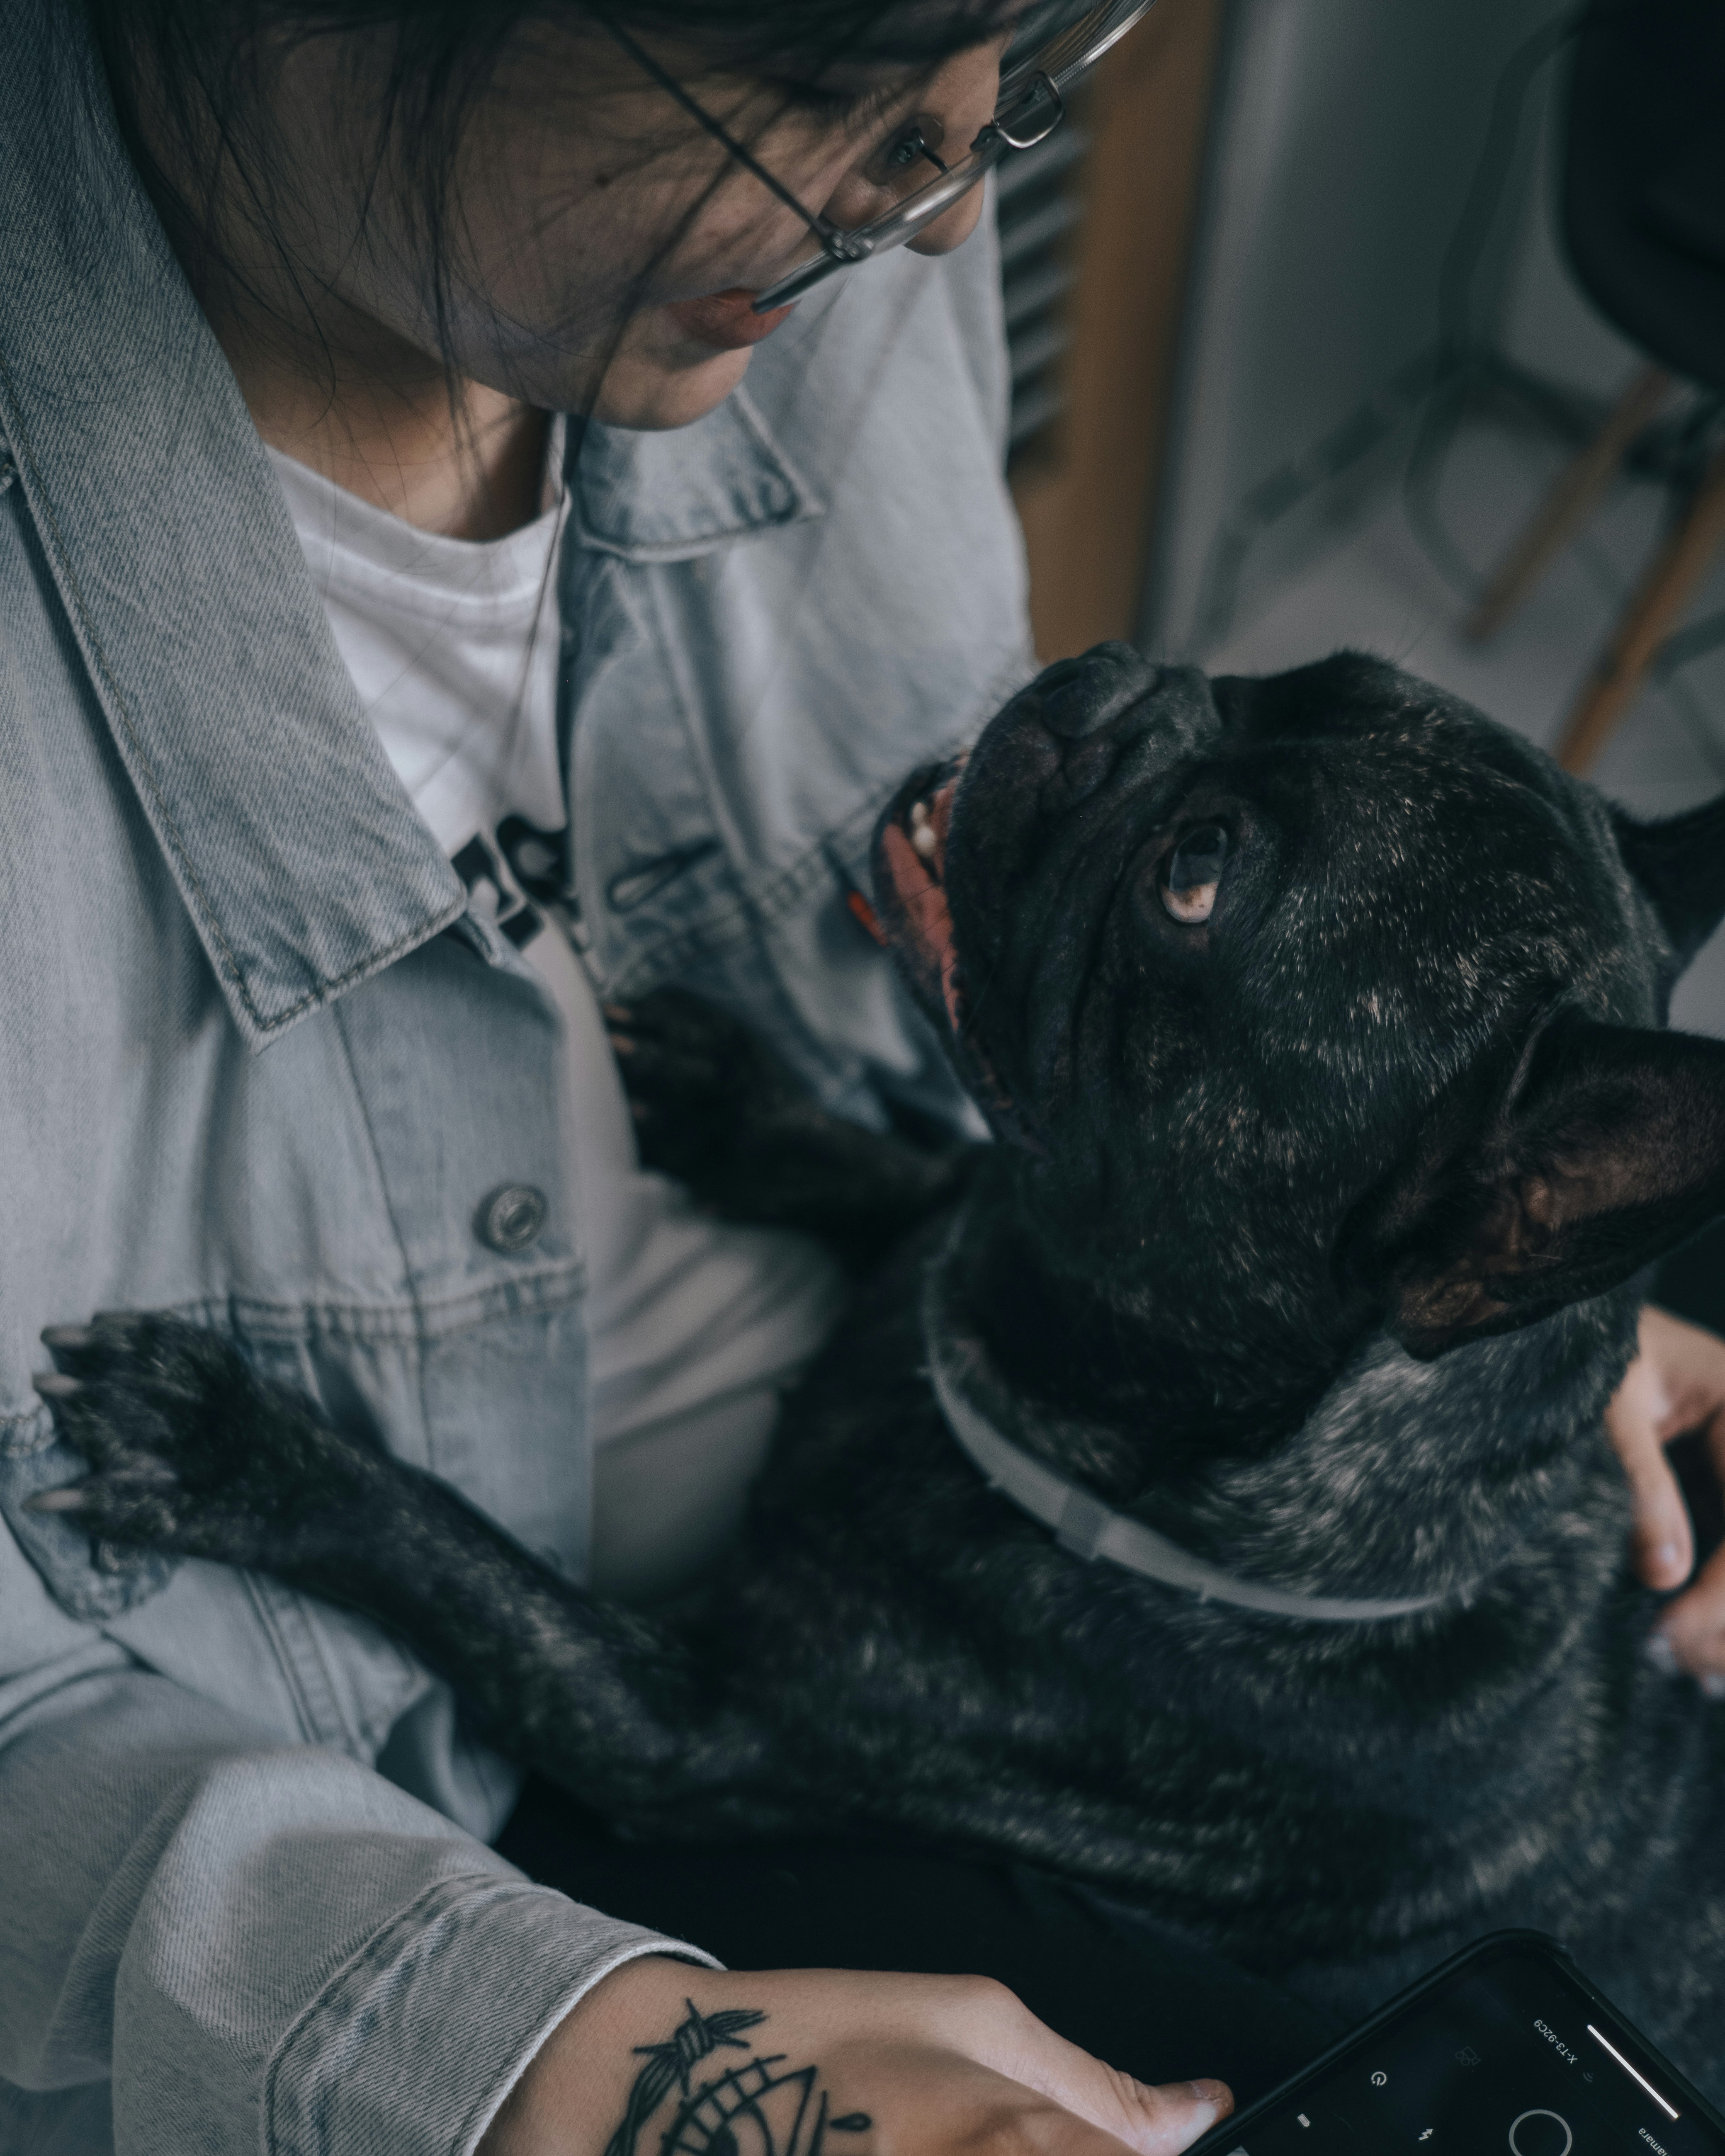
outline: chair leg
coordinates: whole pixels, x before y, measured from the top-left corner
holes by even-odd
[[[1671,378],[1656,367],[1648,367],[1635,376],[1595,437],[1566,467],[1540,508],[1502,561],[1463,632],[1469,639],[1483,643],[1496,634],[1530,595],[1558,554],[1589,520],[1636,436],[1652,421],[1670,392]]]
[[[1556,754],[1565,769],[1579,773],[1588,769],[1633,701],[1650,664],[1678,620],[1712,559],[1725,541],[1725,449],[1716,454],[1693,500],[1651,562],[1566,726]]]

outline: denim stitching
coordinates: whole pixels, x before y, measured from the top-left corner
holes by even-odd
[[[465,894],[425,929],[411,931],[381,952],[372,952],[341,976],[323,982],[295,1004],[273,1018],[260,1009],[190,859],[154,769],[136,735],[124,694],[112,672],[73,567],[48,489],[22,426],[22,408],[3,351],[0,349],[0,388],[4,390],[19,450],[28,465],[53,543],[53,549],[91,654],[162,824],[169,848],[184,875],[197,907],[243,1005],[260,1034],[274,1033],[439,931],[466,908]]]
[[[277,1341],[444,1339],[501,1317],[528,1315],[566,1307],[585,1292],[585,1260],[572,1258],[528,1273],[506,1275],[482,1286],[451,1296],[374,1306],[315,1302],[275,1302],[239,1296],[183,1306],[187,1312],[220,1310],[230,1313],[233,1330]]]
[[[634,540],[589,522],[579,495],[572,499],[572,524],[582,545],[639,567],[666,566],[691,558],[691,549],[708,553],[733,542],[784,529],[792,523],[817,519],[828,514],[828,506],[780,444],[747,391],[740,388],[728,400],[734,415],[757,452],[773,468],[773,475],[783,480],[791,496],[788,508],[765,515],[743,513],[742,518],[701,531],[690,530],[665,539]]]
[[[434,1881],[388,1919],[329,1979],[289,2025],[266,2067],[262,2097],[262,2118],[267,2151],[285,2153],[274,2128],[277,2082],[295,2039],[323,2009],[326,2001],[355,1977],[377,1964],[394,1938],[407,1927],[423,1906],[449,1895],[452,1890],[480,1883],[531,1890],[530,1881],[509,1878],[488,1871],[445,1876]]]
[[[318,1667],[308,1672],[302,1640],[290,1635],[305,1631],[304,1614],[293,1592],[246,1568],[239,1575],[243,1589],[282,1676],[305,1743],[326,1744],[357,1757],[351,1734],[344,1727],[324,1669]]]
[[[901,774],[882,785],[831,831],[810,844],[798,859],[760,887],[724,900],[697,921],[627,957],[610,984],[613,993],[634,994],[672,973],[686,960],[724,948],[779,919],[824,878],[835,876],[830,850],[870,828],[904,780]],[[940,761],[972,738],[969,730],[932,750],[928,761]]]
[[[239,992],[260,1033],[273,1033],[283,1029],[310,1010],[326,1004],[353,983],[383,968],[398,957],[427,942],[448,927],[465,911],[467,902],[465,891],[444,915],[432,916],[423,927],[408,932],[393,943],[358,962],[347,973],[321,983],[320,986],[277,1016],[266,1019],[261,1014],[242,978],[238,983]]]
[[[898,773],[864,798],[862,803],[817,839],[789,865],[752,890],[746,885],[737,897],[723,899],[695,923],[623,957],[607,984],[614,994],[640,993],[692,958],[718,952],[771,924],[834,870],[829,852],[870,832],[883,808],[904,782],[905,773]],[[977,699],[977,712],[990,716],[1026,684],[1034,665],[1015,655],[1003,661]],[[943,761],[973,743],[987,716],[968,719],[963,726],[923,752],[926,761]],[[682,705],[675,670],[669,663],[655,594],[652,630],[659,642],[661,670],[673,686],[691,742],[698,745],[700,736]],[[715,790],[710,774],[704,773],[710,800]]]
[[[427,1390],[426,1358],[422,1349],[427,1337],[423,1306],[413,1257],[399,1222],[382,1151],[377,1143],[371,1110],[360,1079],[343,1013],[336,1013],[336,1025],[356,1103],[371,1153],[390,1229],[397,1246],[414,1319],[414,1340],[422,1351],[416,1354],[414,1389],[421,1417],[421,1435],[428,1465],[433,1455],[432,1432],[434,1426]]]
[[[569,1308],[586,1290],[585,1260],[570,1260],[521,1275],[509,1275],[480,1288],[423,1301],[421,1306],[337,1304],[313,1301],[275,1302],[237,1294],[185,1300],[157,1306],[160,1314],[231,1334],[241,1341],[280,1345],[448,1339],[501,1318],[536,1315]],[[6,1450],[7,1419],[0,1416],[0,1453]],[[13,1419],[28,1422],[30,1409]]]
[[[0,1417],[0,1457],[24,1458],[44,1450],[55,1441],[56,1434],[49,1410],[43,1404]]]
[[[871,826],[903,780],[902,772],[883,782],[842,820],[815,839],[789,866],[754,889],[739,876],[734,849],[726,846],[725,859],[733,880],[742,882],[737,896],[720,899],[710,912],[661,941],[653,941],[632,957],[625,952],[606,983],[612,993],[639,993],[691,958],[716,952],[762,931],[834,870],[829,851],[836,840]],[[675,639],[667,631],[660,580],[641,579],[649,620],[639,625],[655,645],[660,675],[670,686],[691,754],[695,757],[716,830],[720,822],[715,805],[723,796],[705,755],[706,737],[690,709],[673,655]],[[1024,678],[1022,665],[1016,660],[1006,661],[978,699],[978,709],[988,711]],[[975,728],[969,723],[932,752],[943,758],[973,737]]]

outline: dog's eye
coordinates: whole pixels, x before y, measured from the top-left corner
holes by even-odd
[[[1199,924],[1210,918],[1230,847],[1227,830],[1218,823],[1201,825],[1187,833],[1164,863],[1159,880],[1161,901],[1166,912],[1175,921],[1189,925]]]

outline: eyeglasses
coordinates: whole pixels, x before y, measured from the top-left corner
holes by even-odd
[[[610,34],[698,124],[800,218],[819,243],[820,252],[757,296],[752,311],[768,313],[793,300],[837,272],[907,243],[947,213],[1006,157],[1044,141],[1064,117],[1065,98],[1075,84],[1147,14],[1154,0],[1106,0],[1074,13],[1072,0],[1039,0],[1019,21],[1002,64],[1000,91],[994,114],[961,157],[945,164],[913,126],[893,146],[892,161],[906,168],[924,161],[937,168],[935,179],[900,199],[891,210],[855,228],[842,228],[806,208],[632,38],[602,13],[599,18]]]

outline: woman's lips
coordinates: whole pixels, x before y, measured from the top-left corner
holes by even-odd
[[[747,288],[733,288],[715,294],[668,305],[666,311],[686,335],[719,351],[730,351],[750,347],[772,333],[794,311],[795,302],[761,315],[752,311],[756,292]]]

